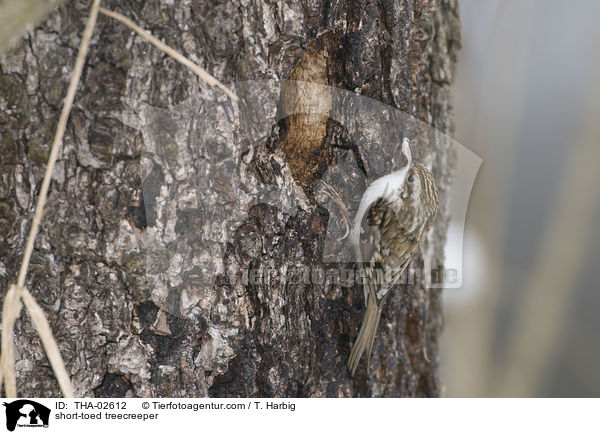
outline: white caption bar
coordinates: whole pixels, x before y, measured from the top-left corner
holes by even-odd
[[[117,433],[141,430],[145,433],[170,433],[177,430],[212,433],[237,432],[241,433],[324,432],[382,432],[439,433],[574,432],[599,432],[596,414],[600,405],[600,399],[316,399],[172,399],[166,398],[102,399],[1,399],[4,406],[0,423],[8,432],[45,434],[50,432],[71,433]]]

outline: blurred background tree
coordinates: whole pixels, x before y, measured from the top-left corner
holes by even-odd
[[[442,367],[448,396],[600,396],[600,377],[596,368],[600,362],[600,296],[596,279],[600,251],[599,172],[595,167],[600,159],[600,65],[598,56],[600,3],[587,0],[563,1],[483,1],[461,0],[460,7],[463,30],[463,49],[460,54],[454,96],[456,111],[456,139],[483,157],[483,164],[472,194],[466,227],[467,235],[464,260],[465,284],[461,290],[447,292],[447,318]]]

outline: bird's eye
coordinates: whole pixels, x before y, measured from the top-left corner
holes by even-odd
[[[414,182],[414,178],[412,174],[411,173],[408,177],[408,181],[409,183],[413,183]]]

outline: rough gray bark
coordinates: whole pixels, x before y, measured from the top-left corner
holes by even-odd
[[[249,136],[217,134],[212,142],[198,132],[186,136],[190,154],[181,156],[193,171],[210,175],[178,179],[167,149],[148,167],[139,162],[152,137],[124,124],[118,113],[127,112],[126,98],[165,108],[181,103],[200,90],[195,77],[185,68],[163,55],[120,24],[100,15],[48,200],[48,206],[33,256],[27,285],[48,315],[78,396],[437,396],[441,390],[438,377],[438,339],[443,324],[439,292],[409,285],[400,286],[385,308],[368,376],[364,362],[353,379],[344,367],[364,309],[361,287],[245,283],[223,271],[247,267],[320,266],[323,262],[323,239],[331,214],[315,200],[313,186],[328,165],[348,152],[334,124],[325,118],[303,131],[304,119],[290,117],[273,127],[268,136],[254,135],[252,116],[260,117],[261,95],[252,95],[256,104],[246,110]],[[456,1],[450,0],[344,3],[328,0],[297,2],[183,0],[172,6],[167,2],[104,1],[103,6],[126,14],[168,44],[190,56],[224,83],[265,79],[310,78],[376,99],[426,122],[446,134],[452,129],[449,89],[460,38]],[[15,49],[0,58],[0,284],[4,291],[15,279],[57,119],[87,13],[88,1],[69,1],[26,37]],[[40,343],[27,317],[18,321],[15,334],[18,391],[23,396],[56,396],[58,388]],[[259,184],[280,185],[304,198],[293,217],[270,204],[252,204],[241,192]],[[448,147],[432,143],[415,149],[418,158],[431,160],[443,204],[451,179],[453,157]],[[428,251],[437,262],[442,258],[447,223],[445,207],[441,208]],[[160,199],[184,190],[195,191],[195,199],[171,209]],[[220,166],[210,165],[192,141],[205,141],[205,152],[223,153]],[[162,232],[164,244],[145,251],[142,240],[148,231]],[[222,216],[218,228],[207,229],[207,214]],[[221,197],[212,197],[216,183],[226,190],[228,208]],[[207,266],[221,271],[207,282]],[[217,126],[226,113],[209,113]],[[302,59],[320,66],[304,69]],[[181,252],[186,259],[172,272]],[[197,255],[209,256],[208,262],[195,260]],[[167,237],[168,228],[174,228],[175,238]],[[417,257],[412,264],[422,266],[423,258]],[[296,144],[302,142],[309,157]]]

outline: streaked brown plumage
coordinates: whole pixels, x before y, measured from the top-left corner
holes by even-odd
[[[365,275],[364,291],[366,310],[357,339],[352,349],[348,363],[349,370],[353,375],[365,350],[369,362],[375,336],[383,305],[391,289],[398,280],[422,241],[430,230],[436,215],[438,204],[438,194],[435,182],[429,170],[419,163],[413,162],[408,142],[406,138],[402,148],[408,159],[407,167],[399,171],[375,181],[365,193],[355,221],[354,236],[359,261]]]

